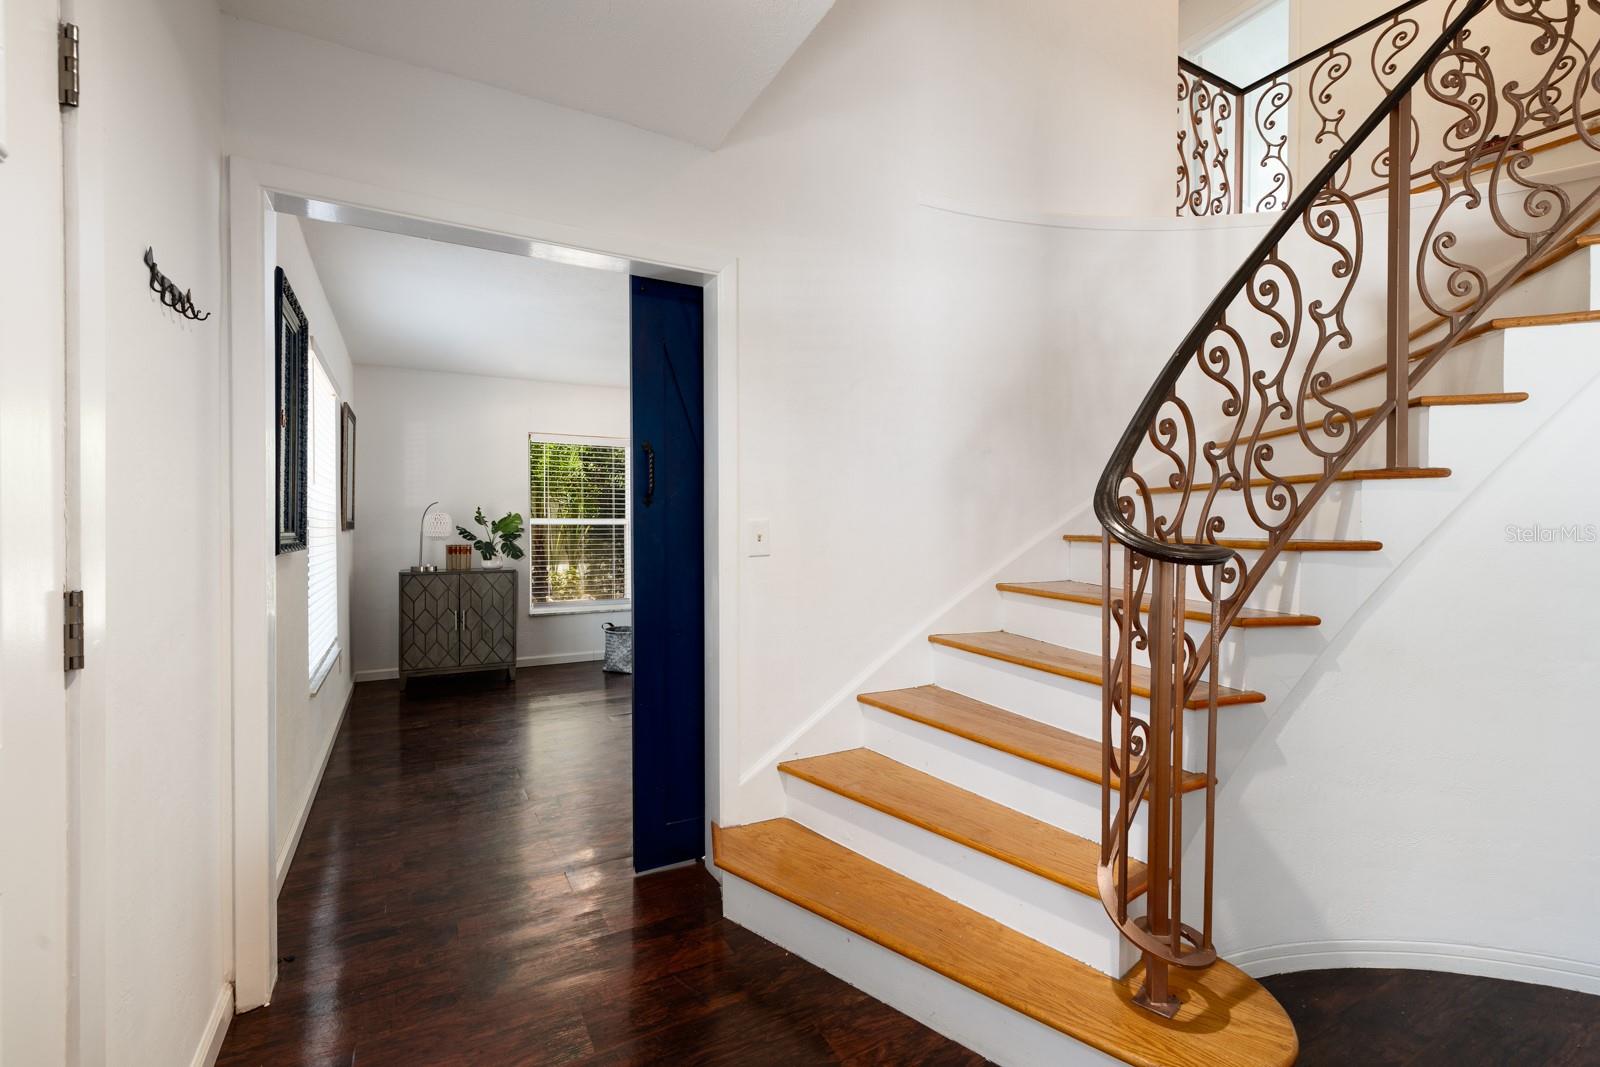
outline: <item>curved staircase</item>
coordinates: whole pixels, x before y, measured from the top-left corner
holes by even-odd
[[[1284,1011],[1251,977],[1214,955],[1213,894],[1225,911],[1231,871],[1213,871],[1214,799],[1262,726],[1264,704],[1289,694],[1381,586],[1480,485],[1570,399],[1600,378],[1600,192],[1592,180],[1559,187],[1521,173],[1522,188],[1561,188],[1560,208],[1517,226],[1521,253],[1445,301],[1395,299],[1442,249],[1391,221],[1389,239],[1407,253],[1367,272],[1388,296],[1389,330],[1369,343],[1337,345],[1338,329],[1299,302],[1295,330],[1315,328],[1316,353],[1295,366],[1292,342],[1241,326],[1241,308],[1272,311],[1261,282],[1274,263],[1295,253],[1294,225],[1326,247],[1317,214],[1355,205],[1340,192],[1340,169],[1370,134],[1410,129],[1409,94],[1432,90],[1442,65],[1482,61],[1463,44],[1509,13],[1505,2],[1451,3],[1444,27],[1364,126],[1313,180],[1175,353],[1124,437],[1096,494],[1094,520],[1066,530],[1026,573],[999,574],[981,612],[993,628],[927,635],[934,665],[928,684],[859,695],[859,747],[781,761],[786,817],[713,831],[728,916],[1001,1063],[1289,1064],[1297,1057],[1295,1031]],[[1487,120],[1460,155],[1426,169],[1437,184],[1420,193],[1403,174],[1389,196],[1410,217],[1462,184],[1515,166],[1521,126]],[[1224,332],[1289,367],[1298,404],[1237,403],[1259,380],[1198,367]],[[1600,11],[1554,23],[1561,49],[1588,32],[1579,78],[1599,70]],[[1204,426],[1191,396],[1209,382],[1237,402],[1214,405]],[[1360,255],[1333,283],[1348,296],[1361,272]],[[1580,115],[1584,93],[1572,91],[1567,102]]]

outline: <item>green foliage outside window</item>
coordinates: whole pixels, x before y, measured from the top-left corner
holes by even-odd
[[[621,600],[626,598],[626,541],[627,497],[626,452],[623,446],[529,440],[530,498],[530,600],[531,604]]]

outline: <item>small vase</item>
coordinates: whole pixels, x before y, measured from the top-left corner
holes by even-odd
[[[499,569],[503,566],[503,561],[499,556],[492,559],[483,561],[482,566],[485,569]]]

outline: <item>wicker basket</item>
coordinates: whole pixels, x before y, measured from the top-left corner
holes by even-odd
[[[632,674],[634,658],[634,634],[632,626],[623,626],[607,623],[602,626],[605,637],[603,669],[608,672]]]

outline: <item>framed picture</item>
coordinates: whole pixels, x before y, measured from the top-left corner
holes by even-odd
[[[356,417],[349,403],[343,403],[341,409],[340,454],[340,530],[352,530],[355,525],[354,498],[355,464]]]
[[[275,275],[277,294],[275,319],[277,436],[276,467],[276,551],[279,555],[305,549],[307,542],[307,503],[308,451],[307,428],[309,334],[306,319],[283,270],[278,268]]]

